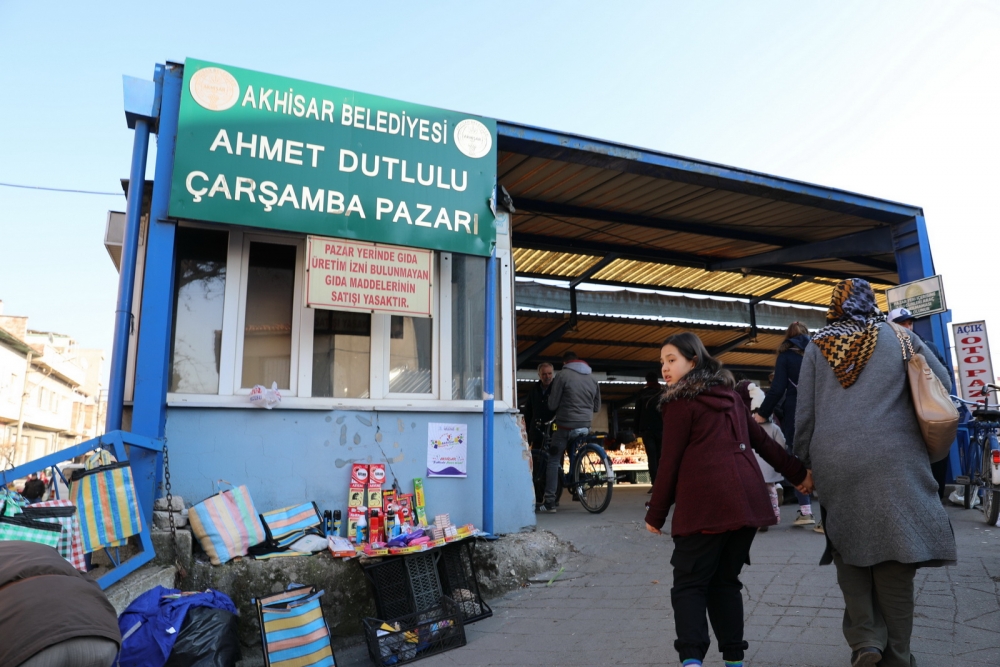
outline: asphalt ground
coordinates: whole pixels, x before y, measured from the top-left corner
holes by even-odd
[[[648,486],[616,486],[611,505],[605,513],[593,516],[564,495],[558,513],[538,515],[538,530],[550,530],[570,545],[556,570],[537,577],[526,587],[490,602],[494,616],[466,627],[467,646],[420,660],[421,667],[507,665],[678,665],[670,596],[672,539],[646,532],[643,519]],[[833,566],[818,566],[825,538],[809,528],[791,526],[798,505],[785,504],[780,525],[758,534],[751,551],[752,564],[743,571],[748,666],[847,667],[850,653],[841,631],[843,604]],[[959,549],[959,563],[954,567],[919,569],[916,579],[916,609],[912,648],[920,667],[1000,666],[1000,528],[987,526],[980,511],[948,506]],[[338,652],[338,666],[371,665],[363,645]],[[713,640],[705,665],[724,665]]]

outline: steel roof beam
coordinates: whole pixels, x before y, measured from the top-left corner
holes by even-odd
[[[523,248],[566,253],[575,251],[587,254],[598,254],[603,255],[609,252],[617,253],[621,259],[629,259],[657,264],[695,267],[709,270],[713,260],[724,261],[720,258],[704,257],[688,253],[680,253],[668,250],[646,246],[632,246],[580,239],[568,239],[535,234],[515,233],[512,238],[515,248]],[[783,265],[769,265],[761,267],[761,275],[776,274],[772,277],[785,278],[798,275],[821,278],[843,279],[859,277],[864,278],[870,282],[883,283],[885,279],[853,273]]]
[[[709,224],[697,223],[590,208],[560,203],[518,198],[516,202],[519,212],[553,215],[603,222],[626,224],[632,226],[678,232],[785,247],[803,243],[793,238],[748,231]]]
[[[711,270],[729,270],[828,259],[885,254],[894,252],[892,230],[888,227],[879,227],[874,229],[817,242],[798,245],[736,259],[730,259],[709,264]],[[896,267],[891,268],[894,272]]]
[[[591,284],[625,288],[646,289],[667,292],[734,299],[750,300],[756,298],[754,295],[742,293],[730,293],[646,284],[632,283],[621,281],[590,279],[586,282]],[[556,274],[545,274],[519,271],[515,274],[519,277],[541,280],[563,281],[568,282],[575,278]],[[783,286],[771,292],[777,294],[809,280],[804,276],[797,276],[798,282],[792,279]],[[793,301],[763,297],[766,300],[773,300],[777,302],[800,305],[826,306],[826,303],[819,304],[810,302]],[[815,283],[826,286],[826,283]],[[788,281],[790,277],[782,277]]]
[[[617,259],[618,255],[614,252],[609,253],[579,276],[571,281],[569,286],[570,306],[570,313],[569,320],[552,331],[522,353],[518,354],[517,363],[519,365],[543,350],[557,340],[565,333],[576,328],[577,324],[577,309],[576,286],[594,275]]]
[[[524,155],[643,175],[726,191],[739,193],[852,215],[881,222],[900,223],[923,213],[921,208],[837,189],[825,187],[751,171],[592,138],[503,121],[497,123],[499,149]]]
[[[607,347],[645,349],[660,349],[662,343],[658,342],[651,343],[643,342],[631,342],[619,340],[611,340],[576,338],[564,338],[559,339],[559,343],[565,343],[575,345],[589,345]],[[774,349],[770,349],[754,348],[756,349],[740,350],[740,353],[761,354],[772,355],[776,354]],[[524,341],[531,341],[540,340],[541,336],[519,336],[517,340]],[[721,354],[732,350],[734,348],[722,349],[731,343],[727,343],[722,346],[718,346],[719,351],[712,351],[713,357],[716,353]]]

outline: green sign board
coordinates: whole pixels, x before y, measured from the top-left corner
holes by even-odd
[[[886,290],[888,306],[890,311],[897,308],[905,308],[911,311],[915,319],[943,312],[947,310],[942,278],[939,274],[931,277],[893,287]]]
[[[185,65],[169,212],[171,217],[239,225],[488,256],[495,241],[494,217],[489,203],[497,177],[496,124],[494,120],[188,58]]]

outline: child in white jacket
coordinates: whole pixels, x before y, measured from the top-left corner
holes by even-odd
[[[755,455],[771,500],[773,509],[776,517],[780,524],[780,506],[783,500],[783,490],[781,486],[782,475],[760,457],[755,451]],[[751,412],[756,412],[764,400],[766,393],[758,386],[752,382],[745,380],[739,383],[736,388],[737,393],[741,395]],[[769,419],[766,423],[761,424],[762,429],[776,442],[783,447],[785,446],[785,439],[779,427]],[[768,528],[764,527],[758,530],[763,533]]]

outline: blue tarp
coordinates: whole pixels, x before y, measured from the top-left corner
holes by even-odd
[[[139,596],[119,617],[118,622],[123,638],[119,664],[123,667],[162,667],[166,663],[186,617],[188,609],[195,607],[207,607],[225,610],[238,615],[238,611],[229,596],[213,589],[204,592],[184,595],[177,598],[163,597],[180,594],[180,590],[159,586]]]

